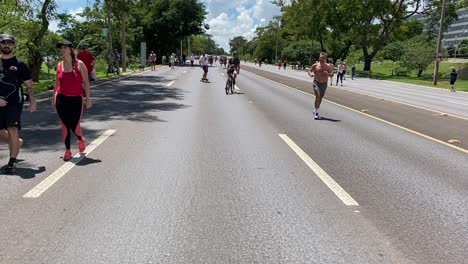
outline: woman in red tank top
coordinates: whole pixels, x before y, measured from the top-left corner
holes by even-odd
[[[62,129],[62,134],[66,149],[63,159],[66,161],[72,159],[71,144],[71,132],[77,136],[78,140],[78,148],[80,153],[84,152],[86,147],[80,124],[83,112],[83,102],[85,97],[86,108],[89,109],[92,105],[90,94],[89,82],[87,69],[85,65],[82,61],[76,59],[75,51],[72,43],[68,41],[64,41],[57,44],[57,48],[59,48],[63,59],[57,66],[57,74],[54,87],[54,91],[52,101],[53,110],[57,112],[58,114]]]

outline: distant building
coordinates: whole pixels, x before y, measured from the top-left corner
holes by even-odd
[[[468,39],[468,8],[464,8],[457,11],[458,19],[453,22],[445,33],[442,42],[443,47],[456,46],[460,44],[463,39]],[[421,15],[417,15],[413,18],[424,23],[427,17]]]
[[[468,8],[464,8],[457,11],[458,16],[458,20],[455,20],[444,35],[443,44],[445,47],[458,45],[464,39],[468,39]]]

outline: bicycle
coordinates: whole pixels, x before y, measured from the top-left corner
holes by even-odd
[[[233,75],[234,75],[232,72],[230,75],[229,73],[228,79],[226,83],[225,92],[226,90],[226,95],[230,94],[229,93],[230,90],[231,94],[234,94],[234,87],[235,89],[234,83],[234,79]]]

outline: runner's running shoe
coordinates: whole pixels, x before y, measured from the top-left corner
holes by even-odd
[[[85,143],[85,139],[83,136],[80,141],[79,139],[78,142],[79,152],[82,153],[85,151],[86,147]]]
[[[4,170],[4,172],[8,174],[13,173],[15,172],[17,163],[16,161],[9,161],[7,165]]]
[[[64,154],[63,159],[64,161],[68,161],[71,160],[72,156],[73,156],[71,150],[66,150]]]

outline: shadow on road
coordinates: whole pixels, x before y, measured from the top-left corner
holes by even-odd
[[[23,179],[31,179],[35,178],[36,175],[46,171],[46,170],[45,166],[40,166],[36,169],[28,168],[24,168],[22,164],[19,162],[15,172],[11,174],[7,174],[3,173],[3,169],[4,170],[6,166],[4,166],[1,168],[3,176],[18,176],[22,178]]]
[[[101,163],[103,161],[99,159],[94,159],[87,157],[85,157],[85,158],[81,160],[81,161],[76,164],[76,166],[84,166],[97,163]]]
[[[115,120],[127,120],[141,122],[168,122],[157,117],[157,113],[163,111],[173,111],[190,107],[173,101],[182,101],[188,92],[178,88],[164,86],[169,80],[161,76],[135,75],[122,80],[118,80],[93,88],[91,92],[93,100],[93,106],[90,110],[85,110],[83,117],[84,122],[91,121],[105,122]],[[21,136],[25,142],[21,149],[37,151],[41,151],[63,149],[64,147],[62,140],[61,131],[57,115],[52,109],[50,101],[45,101],[38,104],[38,111],[34,113],[28,113],[25,107],[23,112]],[[94,130],[84,126],[84,134],[89,142],[101,134],[102,130]],[[5,144],[0,144],[0,159],[8,159],[8,146]],[[72,147],[76,147],[76,138],[72,134]]]
[[[337,122],[341,122],[341,120],[338,120],[325,117],[321,116],[320,116],[318,120],[320,121],[324,121]]]

